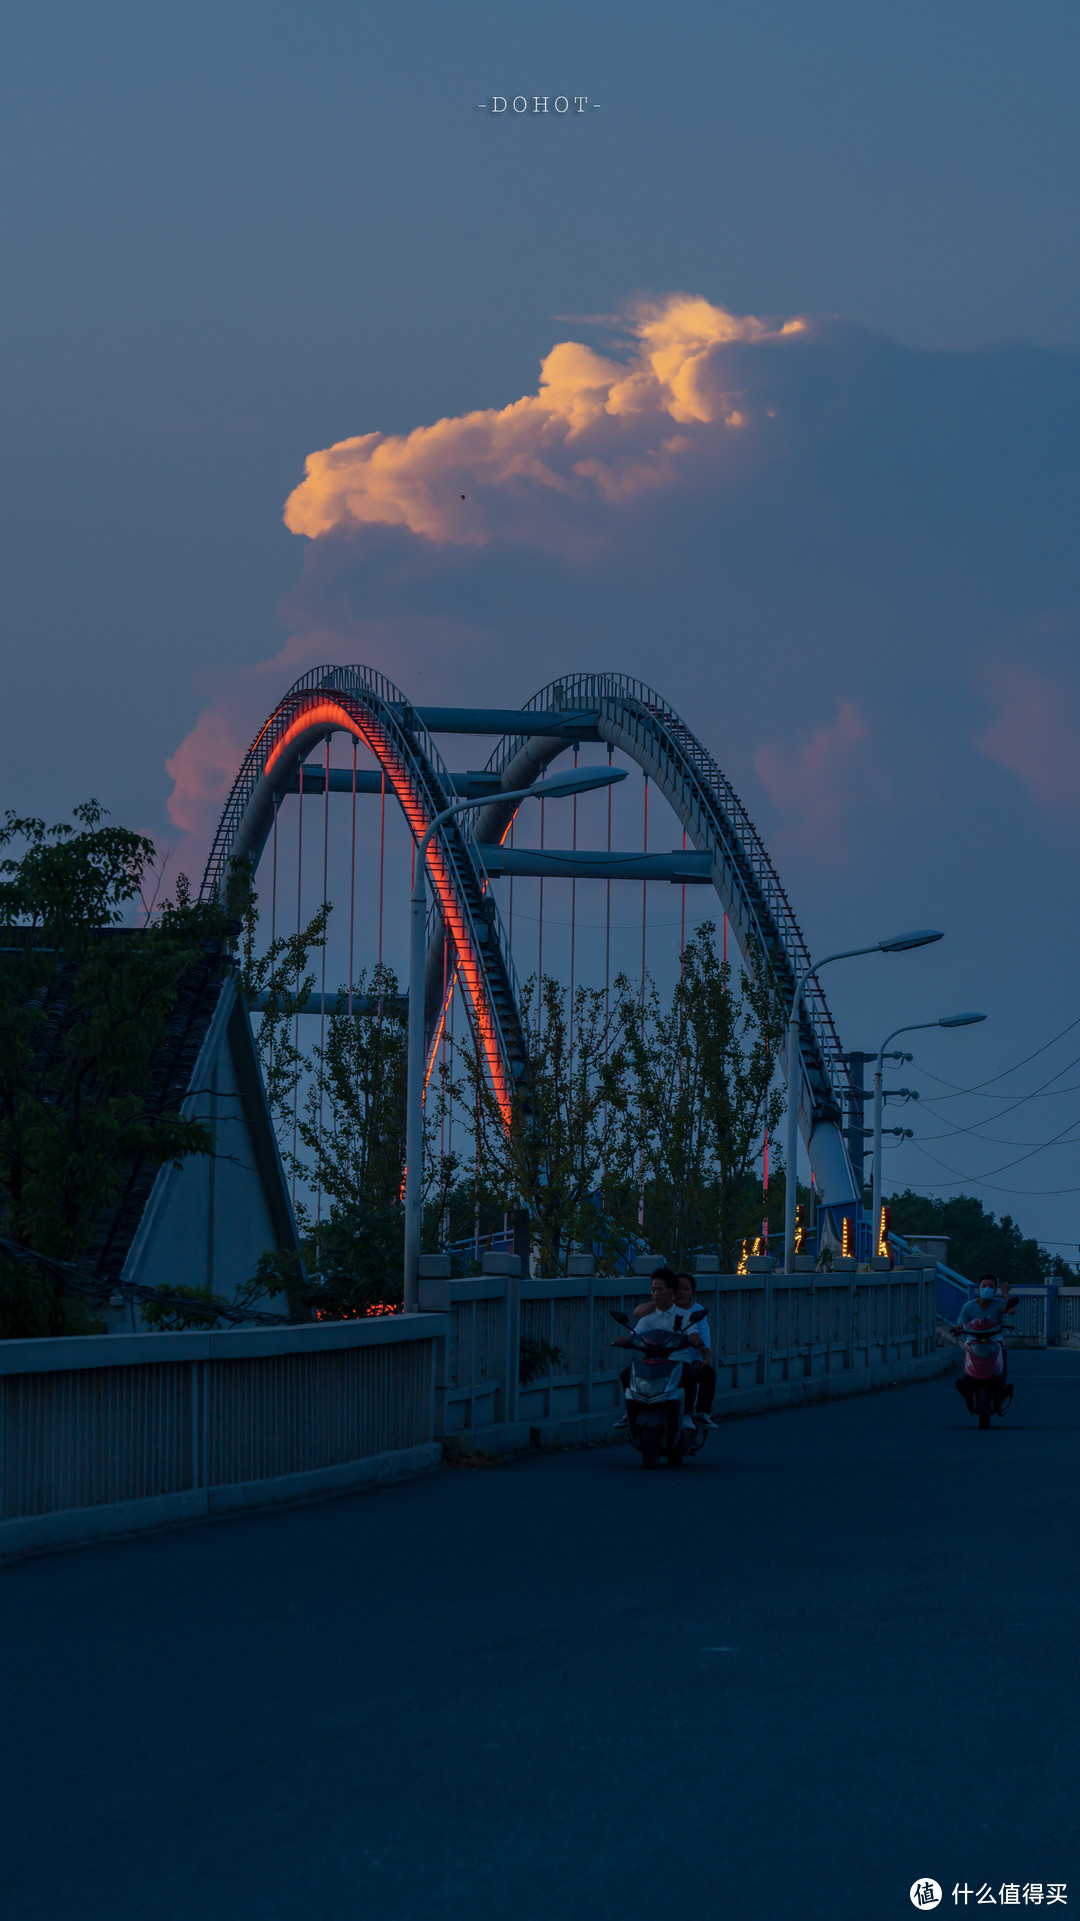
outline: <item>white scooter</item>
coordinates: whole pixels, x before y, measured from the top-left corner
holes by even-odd
[[[701,1452],[708,1430],[702,1425],[685,1425],[685,1399],[682,1387],[684,1352],[690,1345],[685,1329],[706,1318],[706,1309],[698,1308],[671,1330],[651,1330],[643,1335],[633,1331],[629,1316],[619,1310],[610,1310],[613,1319],[632,1332],[613,1344],[632,1349],[630,1380],[624,1395],[628,1425],[628,1438],[641,1454],[644,1469],[655,1469],[663,1452],[670,1467],[680,1467],[684,1459]]]

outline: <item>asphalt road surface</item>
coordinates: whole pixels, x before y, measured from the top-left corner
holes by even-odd
[[[946,1889],[939,1914],[956,1914],[953,1886],[978,1891],[1066,1884],[1064,1914],[1080,1905],[1076,1675],[1080,1352],[1013,1352],[1014,1412],[981,1435],[947,1378],[814,1408],[726,1423],[695,1465],[646,1476],[629,1446],[526,1457],[492,1469],[456,1469],[380,1492],[38,1558],[0,1573],[3,1684],[0,1911],[16,1921],[605,1921],[671,1915],[739,1920],[911,1917],[910,1885],[931,1876]]]

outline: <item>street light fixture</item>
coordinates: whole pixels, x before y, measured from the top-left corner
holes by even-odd
[[[874,1257],[879,1252],[880,1238],[882,1173],[883,1063],[886,1048],[891,1040],[903,1033],[936,1027],[957,1028],[981,1022],[988,1016],[977,1012],[965,1012],[922,1023],[908,1024],[892,1031],[883,1042],[877,1056],[874,1081],[874,1152],[872,1194],[872,1232],[871,1252]]]
[[[464,799],[448,807],[433,818],[416,846],[411,904],[409,956],[406,1091],[406,1164],[405,1195],[404,1312],[417,1312],[419,1251],[421,1238],[424,1017],[424,978],[426,951],[426,859],[429,842],[438,828],[454,815],[495,802],[520,802],[528,798],[555,799],[613,785],[627,778],[626,770],[609,768],[579,769],[546,778],[524,788]]]
[[[933,943],[943,938],[943,930],[915,930],[894,936],[854,950],[842,950],[805,969],[795,982],[788,1031],[787,1058],[787,1083],[784,1265],[786,1274],[794,1273],[797,1184],[796,1180],[798,1095],[801,1058],[799,1039],[799,1010],[802,993],[806,983],[822,967],[835,961],[878,952],[889,953],[901,952]]]

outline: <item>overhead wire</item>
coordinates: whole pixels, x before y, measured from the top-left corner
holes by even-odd
[[[1065,1064],[1058,1072],[1030,1094],[1016,1098],[1011,1107],[1007,1107],[992,1118],[995,1123],[1033,1098],[1047,1097],[1046,1091],[1057,1078],[1079,1062],[1075,1060]],[[947,1139],[966,1133],[975,1139],[984,1139],[990,1144],[996,1138],[983,1135],[977,1131],[986,1123],[974,1122],[967,1126],[953,1126],[945,1117],[937,1116],[938,1120],[945,1118],[947,1131],[939,1135],[925,1135],[920,1138],[930,1140]],[[1000,1140],[999,1144],[1034,1146],[1038,1144]],[[928,1097],[926,1104],[930,1106],[936,1104],[933,1097]],[[1069,1090],[1056,1090],[1060,1093]]]
[[[932,1160],[956,1178],[979,1184],[990,1179],[995,1175],[1005,1171],[1058,1144],[1067,1145],[1080,1144],[1080,1142],[1064,1142],[1062,1136],[1072,1131],[1080,1122],[1074,1120],[1066,1125],[1058,1134],[1046,1142],[1035,1144],[1028,1153],[1017,1157],[1011,1162],[986,1171],[985,1175],[963,1174],[952,1168],[922,1147],[918,1136],[913,1137],[914,1143]]]
[[[937,1080],[943,1085],[955,1089],[957,1095],[975,1093],[1014,1072],[1046,1051],[1080,1023],[1079,1016],[1041,1047],[1022,1059],[1011,1067],[970,1087],[962,1087],[927,1069],[921,1070],[927,1072],[931,1078]],[[952,1098],[952,1096],[934,1097],[938,1099]]]

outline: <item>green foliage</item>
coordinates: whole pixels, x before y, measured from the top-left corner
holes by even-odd
[[[761,1187],[756,1168],[766,1130],[774,1138],[785,1108],[784,1092],[774,1084],[777,1053],[785,1028],[786,1007],[770,964],[755,953],[736,987],[730,966],[716,955],[714,924],[704,922],[683,951],[681,975],[667,1008],[651,984],[642,1002],[626,995],[620,1008],[629,1082],[628,1112],[636,1117],[644,1233],[649,1245],[682,1267],[701,1246],[715,1247],[726,1271],[733,1267],[743,1238],[760,1231]]]
[[[465,1049],[468,1077],[453,1086],[453,1096],[479,1140],[479,1161],[486,1187],[509,1210],[519,1204],[529,1207],[531,1233],[543,1274],[559,1273],[574,1246],[598,1247],[601,1267],[625,1247],[628,1222],[612,1203],[631,1187],[637,1147],[637,1131],[628,1121],[626,1089],[627,1059],[618,1011],[607,1012],[603,991],[578,988],[574,994],[572,1048],[569,997],[555,979],[526,981],[521,1008],[532,1046],[526,1074],[514,1089],[508,1128],[486,1077],[475,1039]],[[630,985],[620,978],[617,987],[621,997]]]
[[[285,1292],[293,1316],[299,1319],[322,1318],[334,1320],[362,1317],[375,1310],[401,1306],[403,1294],[403,1210],[399,1207],[381,1210],[359,1206],[348,1210],[339,1208],[316,1224],[306,1221],[299,1254],[277,1251],[263,1254],[251,1286],[252,1298]]]
[[[241,987],[250,1006],[262,995],[267,999],[255,1036],[270,1108],[282,1138],[283,1155],[292,1136],[293,1102],[308,1066],[308,1058],[299,1045],[298,1017],[307,1004],[316,982],[310,967],[313,956],[324,948],[330,905],[324,903],[304,929],[292,935],[275,938],[263,953],[257,953],[258,897],[249,885],[243,903],[240,955]],[[235,883],[239,888],[243,876],[237,875]]]
[[[102,1211],[118,1200],[128,1171],[135,1161],[158,1165],[213,1151],[213,1136],[205,1124],[148,1106],[152,1059],[165,1034],[182,978],[225,934],[220,911],[192,901],[182,876],[175,903],[165,903],[153,924],[118,931],[125,910],[139,894],[155,852],[150,840],[121,828],[102,826],[101,807],[91,801],[75,810],[76,826],[6,815],[0,846],[21,842],[23,850],[0,861],[0,1038],[0,1216],[7,1237],[46,1255],[75,1261],[91,1242]],[[7,1270],[4,1277],[3,1324],[12,1333],[59,1332],[87,1324],[86,1305],[60,1299],[56,1279]]]
[[[101,1333],[105,1331],[105,1322],[94,1311],[93,1303],[81,1295],[64,1289],[44,1270],[0,1257],[0,1340],[41,1338]]]
[[[973,1282],[984,1272],[992,1272],[1012,1286],[1041,1284],[1048,1279],[1059,1279],[1067,1285],[1077,1285],[1078,1272],[1058,1255],[1050,1255],[1034,1238],[1024,1236],[1016,1221],[1007,1213],[999,1220],[975,1197],[962,1194],[948,1199],[933,1198],[908,1190],[888,1197],[893,1230],[906,1238],[917,1239],[920,1234],[949,1235],[948,1265]]]
[[[298,1138],[306,1157],[297,1163],[297,1171],[311,1186],[320,1186],[334,1211],[380,1217],[401,1209],[405,1156],[407,1020],[401,1011],[398,983],[393,970],[385,966],[374,969],[370,981],[363,971],[353,987],[353,1012],[341,1011],[327,1017],[323,1042],[314,1044],[310,1057],[312,1075],[297,1120]],[[339,1005],[347,999],[348,988],[339,989]]]
[[[154,1290],[156,1299],[141,1303],[140,1314],[144,1326],[151,1331],[182,1331],[186,1329],[212,1329],[221,1324],[220,1310],[229,1304],[222,1297],[216,1296],[208,1286],[164,1285]],[[192,1303],[190,1310],[177,1305],[176,1296]]]
[[[298,941],[280,943],[260,965],[272,1003],[258,1036],[286,1167],[307,1189],[321,1189],[325,1211],[315,1220],[302,1202],[296,1209],[302,1236],[301,1260],[273,1256],[262,1279],[284,1285],[294,1312],[341,1319],[402,1298],[407,1027],[396,974],[385,966],[362,972],[352,986],[353,1013],[348,1013],[348,987],[338,988],[339,1012],[326,1016],[322,1036],[304,1056],[287,1027],[310,990],[311,978],[302,972],[310,953],[325,940],[325,914],[319,913]],[[437,1082],[429,1090],[425,1130],[425,1186],[441,1185],[439,1195],[426,1209],[431,1228],[444,1210],[444,1192],[456,1164],[449,1158],[436,1167],[431,1148],[443,1096]]]
[[[600,990],[576,990],[572,1018],[567,994],[553,978],[525,983],[523,1008],[531,1051],[527,1072],[514,1091],[508,1129],[488,1082],[475,1043],[465,1049],[468,1073],[452,1094],[479,1140],[476,1198],[482,1214],[498,1216],[522,1204],[529,1209],[531,1238],[543,1273],[558,1273],[575,1247],[594,1251],[601,1273],[642,1242],[683,1264],[701,1247],[715,1247],[732,1266],[742,1237],[760,1232],[761,1188],[757,1165],[766,1129],[774,1136],[784,1110],[784,1094],[774,1083],[777,1052],[785,1026],[785,1007],[770,966],[758,955],[736,988],[729,967],[717,959],[713,924],[704,923],[684,950],[681,977],[667,1006],[651,983],[643,998],[620,976],[610,1011]],[[451,1229],[450,1239],[471,1231],[469,1220]]]
[[[549,1373],[563,1360],[563,1350],[541,1338],[522,1336],[519,1343],[519,1383],[525,1385],[542,1375]]]
[[[17,929],[26,946],[50,946],[74,956],[82,952],[99,929],[122,922],[126,905],[141,892],[143,880],[156,854],[153,841],[123,828],[99,826],[105,811],[93,799],[72,810],[82,829],[63,823],[48,827],[37,817],[19,817],[8,809],[0,833],[0,847],[22,840],[25,848],[19,858],[6,857],[0,864],[0,926],[10,933]]]
[[[470,1173],[450,1180],[431,1194],[424,1207],[423,1246],[425,1251],[436,1251],[445,1244],[478,1243],[481,1256],[489,1250],[493,1236],[504,1231],[516,1201],[490,1184],[483,1167],[477,1170],[474,1158]],[[479,1262],[471,1259],[471,1249],[463,1261],[463,1272],[479,1272]],[[459,1160],[455,1154],[455,1170]]]

